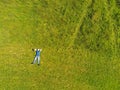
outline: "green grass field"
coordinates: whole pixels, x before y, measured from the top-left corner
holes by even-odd
[[[120,0],[0,0],[0,90],[120,90]],[[35,52],[32,52],[32,48],[42,48],[43,50],[41,54],[41,65],[37,67],[37,64],[33,65],[31,63],[34,57]]]

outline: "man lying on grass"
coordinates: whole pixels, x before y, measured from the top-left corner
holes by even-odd
[[[38,65],[40,65],[40,54],[42,50],[43,49],[33,49],[31,50],[36,52],[36,54],[32,63],[30,64],[35,64],[38,59]]]

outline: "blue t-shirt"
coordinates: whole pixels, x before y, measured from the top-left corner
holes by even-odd
[[[40,56],[40,50],[36,50],[36,56]]]

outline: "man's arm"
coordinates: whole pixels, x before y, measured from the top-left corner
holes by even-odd
[[[41,51],[42,51],[42,49],[38,49]]]
[[[32,51],[36,51],[36,49],[32,49]]]

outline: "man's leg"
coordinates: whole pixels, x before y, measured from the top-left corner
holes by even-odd
[[[34,64],[35,64],[37,60],[37,56],[35,56],[33,63]]]
[[[40,56],[38,56],[38,65],[40,65]]]

